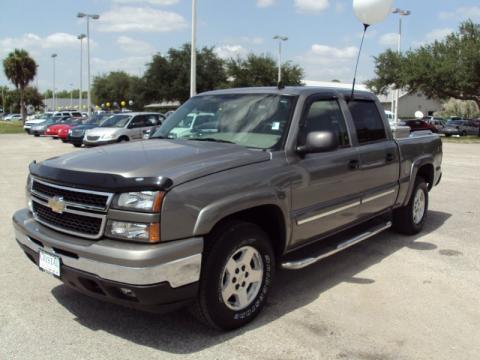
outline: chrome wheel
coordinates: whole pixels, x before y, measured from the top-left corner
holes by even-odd
[[[413,201],[413,220],[416,225],[418,225],[423,219],[425,213],[426,201],[425,194],[423,190],[418,188]]]
[[[234,311],[238,311],[247,308],[254,300],[258,294],[262,286],[264,271],[264,266],[262,257],[258,250],[251,246],[244,246],[234,252],[227,262],[225,266],[221,280],[221,294],[223,301],[228,308]]]

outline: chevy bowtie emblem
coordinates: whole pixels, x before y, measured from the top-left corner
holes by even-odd
[[[62,196],[53,196],[55,197],[49,199],[48,202],[48,206],[52,211],[57,213],[62,214],[65,209],[65,202]]]

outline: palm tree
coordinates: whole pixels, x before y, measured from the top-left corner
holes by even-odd
[[[3,61],[5,76],[13,83],[20,93],[20,106],[22,118],[22,121],[25,121],[25,113],[24,92],[29,83],[35,78],[37,70],[37,65],[34,59],[30,57],[27,51],[20,49],[16,49],[6,57]]]

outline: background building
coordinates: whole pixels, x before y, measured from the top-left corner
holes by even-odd
[[[421,93],[409,93],[404,91],[400,91],[399,104],[398,108],[399,118],[414,118],[415,111],[421,111],[426,116],[430,116],[437,112],[442,110],[443,102],[437,99],[430,99]],[[392,109],[392,100],[394,96],[394,90],[384,95],[379,95],[378,98],[386,110],[391,111]]]
[[[55,99],[56,109],[53,109],[53,98],[47,98],[49,99],[44,99],[43,101],[45,105],[45,109],[48,111],[60,110],[65,109],[77,109],[81,110],[86,111],[87,109],[87,99],[82,99],[82,104],[81,109],[79,109],[79,99],[77,98],[57,98]]]

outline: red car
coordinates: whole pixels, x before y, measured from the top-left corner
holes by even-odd
[[[411,131],[411,132],[420,131],[430,130],[433,133],[438,133],[438,129],[433,125],[426,122],[422,120],[415,119],[413,120],[406,120],[402,122],[402,126],[403,125],[410,127]]]
[[[45,134],[46,136],[50,136],[56,138],[62,138],[62,142],[67,140],[68,131],[69,131],[71,127],[81,124],[81,121],[77,119],[71,118],[67,118],[69,119],[63,120],[59,123],[50,126],[46,129]]]

